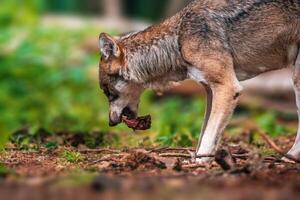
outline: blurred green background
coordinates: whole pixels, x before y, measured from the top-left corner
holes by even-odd
[[[92,18],[100,21],[104,18],[115,19],[132,19],[139,20],[146,24],[157,21],[183,7],[189,1],[133,0],[126,0],[122,1],[90,0],[85,1],[77,0],[1,0],[0,5],[0,123],[0,143],[4,144],[11,133],[26,127],[32,135],[42,128],[54,134],[60,131],[69,131],[74,133],[98,131],[107,134],[115,134],[120,136],[116,143],[110,143],[109,146],[149,144],[190,146],[196,143],[202,122],[205,102],[203,97],[168,96],[160,98],[150,91],[146,92],[142,97],[141,114],[151,114],[153,118],[153,128],[147,132],[140,134],[135,134],[123,125],[115,128],[108,128],[108,108],[107,101],[99,87],[97,70],[100,55],[95,47],[99,33],[104,31],[115,35],[121,31],[109,26],[95,26],[92,22]],[[277,111],[259,112],[253,110],[249,113],[242,110],[238,115],[257,118],[260,125],[268,131],[277,134],[290,130],[276,122]],[[55,24],[60,21],[59,17],[52,23],[47,23],[50,16],[74,16],[85,21],[79,26],[74,27],[64,23]]]

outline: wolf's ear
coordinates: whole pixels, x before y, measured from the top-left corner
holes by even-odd
[[[119,57],[121,54],[120,48],[116,42],[116,40],[112,38],[112,37],[105,33],[101,33],[99,37],[99,43],[100,51],[105,60],[107,60],[112,57]]]

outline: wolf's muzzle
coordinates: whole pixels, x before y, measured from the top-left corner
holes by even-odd
[[[136,114],[137,115],[134,111],[131,110],[129,106],[128,106],[124,108],[122,112],[122,116],[126,116],[128,119],[132,119],[136,118]]]
[[[116,113],[114,112],[110,114],[109,119],[109,126],[113,127],[114,126],[119,125],[117,124],[121,123],[121,116],[120,116]]]
[[[133,111],[131,110],[129,106],[125,107],[122,111],[121,116],[120,116],[116,113],[114,112],[110,114],[109,119],[109,126],[113,127],[114,126],[115,126],[121,123],[122,121],[122,117],[125,116],[128,118],[126,119],[135,119],[137,114]]]

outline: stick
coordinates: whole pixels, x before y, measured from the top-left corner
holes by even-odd
[[[115,159],[119,158],[117,157],[129,155],[128,153],[115,153],[117,154],[110,155],[106,155],[103,157],[97,160],[93,161],[87,163],[87,165],[90,165],[88,166],[103,162],[107,162],[112,161],[118,162],[119,161]]]
[[[121,152],[122,151],[117,150],[103,149],[84,149],[86,150],[81,150],[78,152],[83,153],[102,153],[106,152],[108,153],[117,154]]]
[[[193,157],[189,154],[179,153],[163,153],[159,154],[159,156],[164,157],[176,157],[187,158],[191,158]]]
[[[277,145],[269,136],[266,136],[268,135],[264,133],[260,131],[259,130],[259,134],[267,143],[267,144],[277,152],[281,154],[284,154],[283,150],[279,147]]]
[[[8,147],[3,149],[6,151],[17,151],[21,149],[17,147],[16,147]]]
[[[151,153],[154,152],[158,152],[166,150],[167,151],[195,151],[195,149],[193,148],[180,148],[166,147],[161,147],[163,148],[153,149],[150,151]]]
[[[88,166],[89,166],[99,163],[104,162],[115,161],[115,159],[113,158],[104,158],[100,159],[93,161],[89,163],[88,162]]]
[[[164,157],[176,157],[187,158],[191,158],[193,157],[189,154],[179,153],[163,153],[159,154],[159,156]],[[233,158],[240,159],[247,159],[249,156],[249,154],[232,154]],[[216,156],[212,154],[202,154],[204,155],[198,155],[194,157],[196,158],[213,158]]]
[[[208,165],[200,164],[185,164],[187,165],[182,165],[183,170],[184,169],[188,169],[201,168],[206,168],[207,166]]]
[[[276,144],[268,135],[261,131],[258,131],[259,135],[266,141],[269,146],[282,156],[288,159],[297,163],[300,163],[300,160],[299,160],[292,156],[285,153],[281,148],[276,145]]]

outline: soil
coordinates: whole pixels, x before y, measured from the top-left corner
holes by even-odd
[[[268,149],[268,152],[272,152],[263,141],[259,143],[249,143],[247,134],[229,139],[225,137],[223,148],[215,155],[206,155],[216,160],[209,164],[198,164],[194,162],[193,148],[174,148],[98,149],[78,148],[67,146],[60,146],[53,150],[42,148],[35,150],[21,150],[13,144],[0,155],[0,161],[10,172],[0,174],[0,199],[125,199],[230,199],[299,199],[300,191],[300,164],[283,162],[280,156],[274,152],[269,155],[262,153],[261,149]],[[291,146],[294,137],[290,136],[278,137],[274,142],[285,150]],[[64,151],[80,152],[81,158],[73,162],[68,161],[62,156]]]

